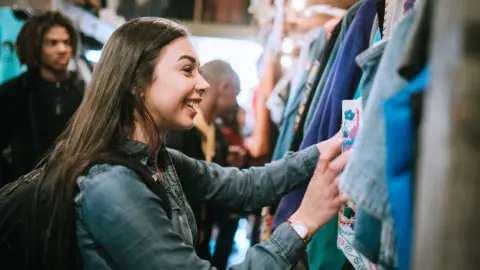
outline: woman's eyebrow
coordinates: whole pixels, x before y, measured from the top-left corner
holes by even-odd
[[[185,59],[189,60],[192,64],[196,64],[197,62],[196,58],[189,55],[183,55],[179,57],[177,61],[177,62],[182,60]]]

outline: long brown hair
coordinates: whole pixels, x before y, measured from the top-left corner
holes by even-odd
[[[143,100],[142,93],[157,78],[153,77],[155,66],[162,48],[178,38],[188,36],[188,31],[180,25],[169,20],[157,18],[140,18],[129,21],[115,31],[104,46],[101,57],[95,69],[90,85],[86,91],[82,102],[68,126],[47,158],[48,164],[54,164],[54,176],[48,178],[55,182],[50,184],[48,190],[53,200],[53,213],[50,220],[47,236],[46,259],[51,265],[50,269],[67,269],[66,265],[79,258],[72,258],[68,252],[69,248],[76,248],[75,219],[73,200],[76,188],[76,179],[94,158],[111,147],[117,146],[133,134],[135,126],[134,120],[138,118],[153,150],[158,148],[162,139],[156,125],[146,107]]]

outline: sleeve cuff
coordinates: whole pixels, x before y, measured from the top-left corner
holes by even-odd
[[[316,144],[315,144],[301,151],[304,164],[306,170],[311,171],[316,167],[320,154]]]
[[[271,243],[279,250],[275,251],[279,254],[292,265],[295,265],[301,258],[306,250],[306,245],[299,235],[293,230],[293,228],[286,223],[283,223],[275,230],[270,239]]]

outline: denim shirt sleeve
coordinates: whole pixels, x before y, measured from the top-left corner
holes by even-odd
[[[94,242],[96,247],[101,248],[102,257],[108,258],[109,265],[113,268],[144,270],[151,269],[216,269],[207,261],[201,260],[196,254],[194,248],[184,242],[182,238],[174,229],[164,210],[160,205],[161,199],[156,196],[138,179],[134,172],[124,166],[112,166],[108,165],[107,169],[83,181],[81,196],[75,200],[80,207],[77,222],[81,222]],[[249,249],[243,263],[231,267],[228,269],[290,269],[300,258],[305,246],[302,240],[288,224],[282,224],[269,240],[262,244],[257,245]],[[95,265],[85,265],[85,269],[95,269]]]
[[[310,179],[314,170],[320,153],[315,145],[299,152],[287,154],[285,158],[266,165],[263,167],[254,167],[242,170],[222,167],[216,164],[192,159],[177,151],[169,149],[183,189],[187,197],[190,202],[207,202],[237,211],[251,211],[272,203],[279,200],[283,195]]]

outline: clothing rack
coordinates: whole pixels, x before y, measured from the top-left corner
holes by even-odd
[[[281,159],[286,152],[299,150],[289,148],[299,133],[295,116],[302,115],[303,98],[313,98],[313,120],[309,119],[312,109],[307,112],[306,128],[301,139],[304,146],[307,137],[317,143],[328,138],[322,128],[328,128],[328,137],[334,134],[339,109],[354,96],[345,92],[338,101],[331,99],[344,87],[339,84],[346,81],[363,97],[362,89],[366,87],[371,91],[362,102],[362,126],[370,122],[371,136],[385,149],[378,151],[365,140],[367,131],[356,130],[358,140],[352,139],[354,151],[342,177],[341,190],[351,196],[352,201],[343,206],[338,219],[330,222],[316,234],[309,246],[310,269],[339,269],[332,264],[342,265],[341,256],[331,254],[341,240],[333,237],[331,228],[361,221],[354,230],[359,230],[362,223],[374,231],[382,251],[380,259],[359,248],[343,249],[344,254],[356,269],[377,269],[379,265],[399,269],[476,269],[480,263],[477,245],[475,214],[478,203],[480,167],[478,149],[480,133],[475,111],[479,102],[477,90],[480,84],[477,78],[480,71],[478,40],[480,21],[478,17],[479,1],[465,0],[459,3],[443,0],[439,2],[428,0],[387,0],[381,5],[370,0],[364,0],[348,11],[337,30],[341,32],[340,48],[333,57],[327,73],[316,75],[318,66],[309,65],[305,70],[303,65],[296,66],[304,76],[304,84],[286,90],[289,98],[285,102],[280,134],[274,154],[274,159]],[[304,188],[286,195],[280,203],[273,222],[284,222],[302,199],[291,199],[303,195]],[[382,191],[377,191],[377,186],[367,189],[362,166],[367,165],[362,153],[370,150],[377,154],[377,168],[367,168],[364,174],[376,179]],[[370,39],[368,49],[355,52],[355,61],[345,54],[359,49],[352,36],[362,30],[362,39]],[[375,16],[371,32],[359,27],[358,21],[367,16]],[[401,180],[392,167],[406,162],[402,168],[410,173],[407,179]],[[349,78],[349,68],[359,65],[362,77]],[[364,191],[355,191],[352,187],[357,176],[362,179]],[[325,63],[321,56],[331,44],[324,45],[317,62]],[[356,263],[367,258],[371,263],[366,268]],[[396,105],[403,112],[408,112],[408,119],[396,113]],[[404,142],[404,149],[408,149],[406,153],[394,152]],[[354,208],[353,221],[344,214]],[[318,92],[308,90],[312,83]],[[382,76],[390,79],[383,81],[374,76]],[[285,130],[290,130],[295,134],[285,135]],[[422,100],[424,105],[415,105],[418,100]],[[319,126],[310,126],[319,119]],[[404,154],[404,161],[395,160]],[[365,198],[359,197],[358,192],[366,194]],[[289,84],[279,80],[286,89]],[[408,125],[404,127],[393,125],[396,123]],[[344,127],[345,113],[340,126]],[[319,135],[311,133],[319,128]],[[372,221],[366,222],[365,213]],[[271,94],[282,93],[281,89]],[[372,194],[378,198],[368,198]],[[285,206],[292,208],[286,212]],[[317,256],[322,258],[313,262]]]
[[[54,8],[54,2],[57,0],[0,0],[0,6],[6,6],[14,8],[12,9],[23,10],[31,14],[33,14],[38,11],[45,11],[50,10]]]
[[[58,10],[70,18],[77,26],[80,31],[87,36],[91,37],[103,44],[105,44],[110,36],[115,30],[117,27],[104,22],[94,15],[87,11],[81,8],[65,2],[59,2],[57,6]]]

